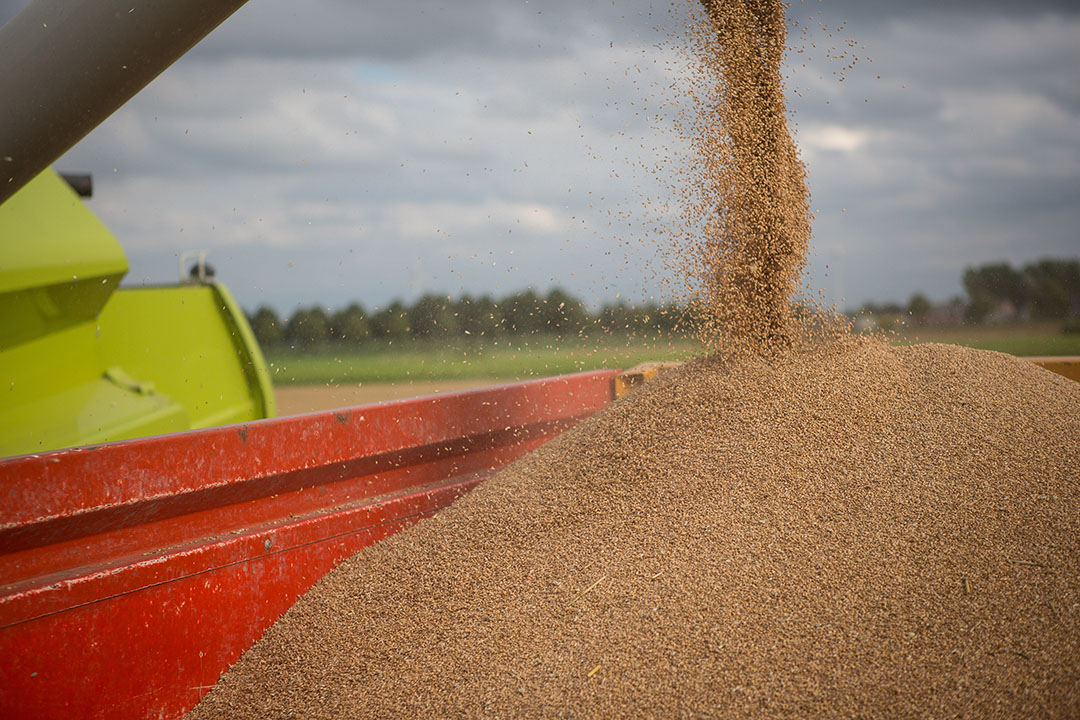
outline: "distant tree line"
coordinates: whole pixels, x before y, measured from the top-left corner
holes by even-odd
[[[287,318],[280,317],[271,307],[263,306],[248,318],[259,343],[266,348],[289,347],[299,349],[359,346],[412,339],[470,338],[476,341],[544,334],[661,334],[690,333],[699,325],[690,310],[672,303],[648,303],[632,306],[624,302],[606,304],[591,313],[581,300],[558,288],[542,295],[530,290],[501,297],[463,295],[457,299],[426,293],[409,306],[398,300],[385,307],[368,310],[356,302],[338,310],[315,306],[297,309]],[[1080,318],[1080,261],[1046,259],[1014,269],[1007,263],[995,263],[964,269],[963,284],[967,294],[936,305],[921,293],[915,293],[906,303],[865,304],[860,312],[872,314],[882,326],[906,317],[917,324],[948,324]]]
[[[1063,320],[1080,317],[1080,260],[1045,259],[1014,269],[1009,263],[1001,262],[966,268],[962,277],[966,298],[958,296],[940,304],[933,304],[924,294],[916,293],[905,303],[868,303],[859,310],[883,318],[909,316],[916,324],[975,323],[1038,320]]]
[[[487,295],[477,296],[464,295],[456,299],[427,293],[410,305],[396,301],[385,307],[368,310],[357,302],[336,310],[316,306],[296,309],[289,318],[282,318],[269,306],[261,306],[248,318],[258,341],[264,348],[289,347],[299,349],[358,346],[410,339],[469,338],[479,340],[545,334],[629,333],[648,332],[671,334],[691,325],[685,311],[674,304],[649,303],[633,306],[624,302],[604,304],[597,312],[590,312],[581,300],[560,289],[553,289],[545,296],[530,290],[495,299]]]
[[[1017,271],[1007,263],[990,264],[966,270],[963,277],[964,286],[969,298],[968,315],[971,320],[982,321],[1005,304],[1015,309],[1020,315],[1034,319],[1062,319],[1080,315],[1080,261],[1051,260],[1047,259],[1026,265]]]

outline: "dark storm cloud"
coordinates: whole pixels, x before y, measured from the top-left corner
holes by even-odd
[[[929,26],[938,23],[948,24],[958,20],[967,21],[980,20],[990,17],[1000,17],[1010,19],[1024,19],[1047,14],[1066,16],[1074,16],[1080,13],[1080,5],[1074,0],[1033,0],[1029,3],[1012,0],[907,0],[900,2],[889,0],[794,0],[790,5],[788,13],[790,19],[817,27],[823,22],[833,29],[842,23],[850,26],[857,25],[870,30],[877,30],[883,25],[898,19],[910,19]]]
[[[394,0],[327,0],[299,3],[288,0],[251,0],[236,13],[242,22],[228,22],[197,48],[199,54],[316,57],[377,57],[396,60],[448,53],[486,54],[519,53],[530,41],[545,44],[553,54],[565,49],[567,40],[581,34],[601,33],[613,40],[640,37],[665,20],[668,3],[628,2],[624,0],[456,0],[414,0],[405,3]],[[898,19],[914,19],[920,22],[958,18],[969,20],[997,16],[1019,20],[1045,14],[1078,15],[1080,6],[1075,0],[988,1],[894,0],[803,0],[793,3],[788,13],[794,19],[814,26],[825,19],[832,27],[844,22],[869,28]],[[29,0],[0,0],[0,25],[28,4]],[[596,20],[612,16],[605,8],[615,6],[620,22],[616,24]]]

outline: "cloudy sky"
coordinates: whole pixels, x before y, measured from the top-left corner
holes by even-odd
[[[355,299],[370,307],[431,292],[453,295],[560,286],[593,302],[654,295],[664,273],[641,225],[642,196],[657,198],[661,187],[638,166],[655,160],[673,140],[648,118],[659,89],[670,83],[667,4],[635,0],[413,0],[253,0],[59,161],[58,170],[93,172],[96,192],[89,205],[120,239],[132,264],[127,283],[173,281],[179,252],[206,248],[218,273],[245,307],[339,306]],[[867,300],[904,300],[916,290],[941,300],[961,292],[959,276],[967,264],[1080,255],[1080,2],[809,0],[792,4],[791,18],[807,28],[807,51],[789,54],[789,94],[817,215],[810,281],[855,306]],[[24,0],[0,0],[0,22],[14,15]],[[797,29],[789,43],[804,44]]]

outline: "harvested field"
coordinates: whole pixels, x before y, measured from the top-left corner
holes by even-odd
[[[190,714],[194,718],[372,717],[1077,717],[1080,709],[1080,385],[1008,355],[941,345],[892,347],[875,340],[854,340],[729,366],[707,359],[670,371],[512,465],[444,512],[345,561],[293,607]]]
[[[274,390],[278,416],[285,416],[430,395],[468,390],[508,382],[495,379],[470,379],[462,380],[421,381],[393,383],[355,383],[336,385],[311,385],[277,386]]]

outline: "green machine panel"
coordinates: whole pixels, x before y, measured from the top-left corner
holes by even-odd
[[[180,403],[188,412],[192,429],[270,417],[273,413],[272,389],[264,361],[244,316],[223,285],[214,283],[142,288],[121,288],[113,295],[99,318],[102,352],[109,368],[122,368],[130,377],[133,391],[164,393]]]
[[[264,360],[244,316],[222,284],[213,283],[144,288],[118,288],[129,267],[118,241],[59,176],[49,169],[0,206],[0,457],[270,417],[273,413],[273,394]]]

